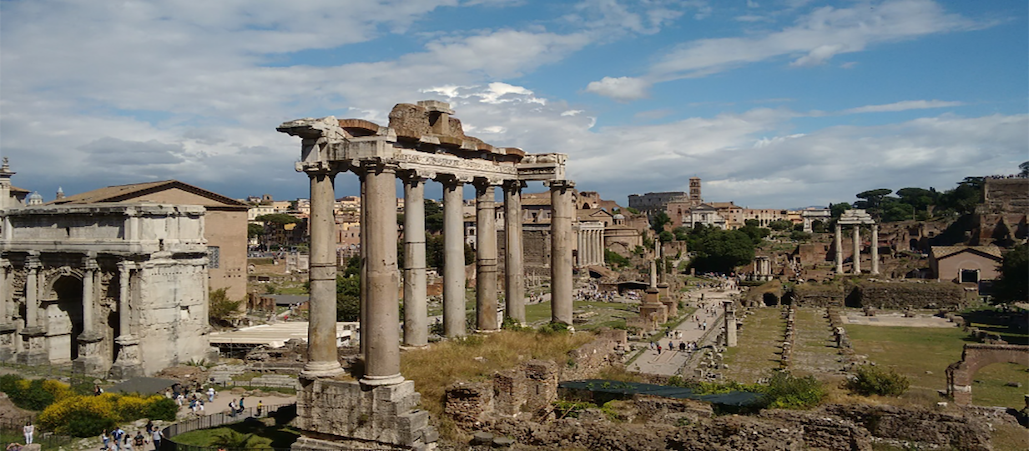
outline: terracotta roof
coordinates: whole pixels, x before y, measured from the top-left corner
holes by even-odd
[[[727,202],[714,202],[706,203],[709,205],[717,209],[738,207],[731,201]]]
[[[1000,259],[1002,256],[1002,251],[999,247],[990,245],[986,246],[962,246],[935,246],[931,247],[931,252],[937,260],[941,259],[966,251],[973,251]]]
[[[175,180],[160,181],[122,185],[110,186],[62,198],[48,203],[52,205],[67,204],[87,204],[113,202],[138,201],[146,201],[145,196],[149,194],[175,188],[201,196],[231,207],[246,207],[246,204],[225,196],[191,185]]]

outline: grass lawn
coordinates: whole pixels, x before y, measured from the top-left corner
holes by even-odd
[[[774,308],[762,308],[753,310],[754,314],[743,319],[743,328],[738,333],[738,346],[727,350],[724,357],[724,361],[730,368],[723,372],[728,379],[744,383],[753,383],[762,378],[770,376],[772,370],[779,367],[780,353],[779,345],[783,339],[785,323],[781,316],[781,310]]]
[[[958,328],[919,328],[848,325],[846,329],[851,339],[855,353],[868,356],[871,361],[894,370],[908,377],[911,383],[912,396],[920,396],[927,401],[937,400],[925,394],[946,389],[946,367],[960,359],[967,334]],[[975,375],[972,390],[973,404],[989,406],[1024,407],[1024,386],[1029,383],[1029,377],[1025,366],[1012,364],[995,364],[980,369]],[[1005,387],[1005,382],[1022,382],[1023,388]]]
[[[178,435],[171,439],[175,442],[184,445],[204,447],[212,446],[212,440],[229,429],[243,434],[253,434],[260,437],[272,439],[270,446],[274,448],[288,448],[296,441],[300,434],[286,424],[278,424],[271,426],[267,426],[255,420],[231,424],[216,428],[198,430]]]

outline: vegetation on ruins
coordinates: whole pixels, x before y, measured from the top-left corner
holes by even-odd
[[[609,249],[604,248],[604,253],[605,263],[612,267],[616,269],[621,268],[625,268],[631,266],[631,261],[627,258]]]
[[[337,321],[342,321],[347,322],[358,321],[360,314],[360,257],[355,256],[348,259],[345,267],[337,274],[336,285]]]
[[[900,396],[907,390],[910,385],[908,378],[895,372],[893,369],[886,369],[878,366],[868,365],[863,365],[855,368],[855,377],[847,381],[845,385],[847,389],[857,394],[864,396],[878,395],[881,396]]]
[[[864,191],[855,195],[859,200],[852,204],[844,203],[830,205],[832,217],[837,219],[844,210],[852,208],[864,209],[882,222],[893,222],[905,220],[927,220],[935,218],[953,218],[957,216],[973,213],[982,198],[983,177],[966,177],[954,188],[941,193],[934,188],[905,187],[897,190],[895,196],[892,189],[882,188]]]
[[[761,393],[760,402],[750,407],[757,409],[765,408],[782,409],[807,409],[817,406],[826,398],[827,392],[822,383],[812,376],[797,377],[787,372],[777,371],[769,378],[767,383],[743,384],[734,381],[720,382],[705,382],[686,379],[676,376],[669,379],[666,385],[688,388],[698,395],[721,394],[740,392]]]
[[[283,213],[274,213],[257,216],[255,219],[257,221],[274,224],[281,226],[286,224],[301,223],[301,219],[291,215]]]
[[[228,299],[226,287],[213,290],[209,293],[209,321],[211,325],[226,326],[230,326],[235,319],[239,317],[241,304],[244,300],[232,300]]]
[[[1005,253],[1003,262],[1000,268],[1001,278],[995,282],[994,291],[994,300],[1000,302],[1024,302],[1029,300],[1029,245],[1020,245]]]
[[[170,421],[175,420],[178,407],[174,400],[160,395],[145,397],[138,395],[125,395],[106,393],[96,396],[92,394],[75,394],[64,385],[63,393],[44,409],[37,419],[40,427],[60,434],[78,437],[91,437],[99,434],[104,429],[111,430],[120,423],[135,421],[143,418]],[[51,385],[62,384],[56,381],[46,381]]]
[[[730,273],[735,267],[749,263],[754,258],[756,246],[764,236],[767,236],[768,230],[755,227],[749,225],[737,230],[723,230],[719,228],[699,225],[691,230],[687,236],[687,248],[695,254],[690,265],[699,272],[713,272]]]

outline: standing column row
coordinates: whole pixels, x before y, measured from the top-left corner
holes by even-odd
[[[343,373],[339,360],[336,344],[336,293],[335,224],[333,212],[335,172],[326,167],[318,167],[307,170],[310,181],[310,235],[311,239],[309,269],[310,286],[308,344],[308,358],[302,374],[309,377],[330,377]],[[362,323],[362,340],[369,335],[365,332],[366,324]]]
[[[495,192],[494,185],[487,180],[479,180],[475,183],[476,191],[476,317],[477,330],[482,331],[494,331],[499,329],[497,318],[497,256],[495,198]]]

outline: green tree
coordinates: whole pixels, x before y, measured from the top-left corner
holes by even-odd
[[[442,232],[444,223],[443,214],[443,208],[442,203],[429,199],[424,201],[425,221],[425,228],[427,233],[432,234],[437,234]]]
[[[793,226],[793,222],[786,220],[780,220],[782,219],[773,221],[768,224],[768,228],[774,231],[783,231],[791,229]]]
[[[359,320],[360,314],[360,286],[361,280],[359,275],[354,274],[347,276],[337,275],[336,286],[337,321],[351,322]]]
[[[669,231],[662,231],[658,234],[658,238],[662,243],[674,241],[675,237],[673,233]]]
[[[650,225],[655,234],[659,234],[664,231],[664,226],[672,221],[667,214],[667,213],[663,211],[659,211],[650,217]]]
[[[1029,177],[1029,161],[1025,161],[1025,162],[1019,164],[1019,168],[1020,170],[1019,175],[1022,177]]]
[[[263,225],[254,223],[248,223],[248,238],[260,237],[265,234]]]
[[[851,204],[846,202],[835,204],[830,204],[831,217],[835,219],[839,218],[843,213],[845,211],[853,208]]]
[[[301,219],[291,215],[280,213],[275,213],[271,214],[261,215],[255,218],[256,221],[265,222],[280,225],[303,222]]]
[[[613,267],[627,267],[631,265],[631,263],[629,259],[609,249],[604,249],[604,253],[605,263]]]
[[[915,207],[909,204],[895,201],[896,202],[886,202],[881,210],[881,222],[893,222],[914,219]]]
[[[809,240],[812,235],[808,233],[801,231],[795,230],[790,233],[790,240],[801,241]]]
[[[690,229],[684,226],[680,226],[673,229],[672,232],[674,235],[676,240],[681,241],[687,241],[690,233]]]
[[[1029,300],[1029,245],[1020,245],[1004,254],[1004,259],[1000,267],[1001,278],[995,283],[995,299],[999,301],[1016,302]]]
[[[741,230],[728,231],[716,229],[705,234],[692,249],[696,252],[696,256],[693,260],[693,266],[699,271],[709,271],[725,273],[733,272],[734,267],[749,263],[754,257],[754,245],[749,235]]]
[[[869,210],[872,213],[878,213],[884,198],[893,192],[892,190],[884,188],[869,190],[857,194],[856,197],[863,200],[855,202],[854,207],[856,208]]]
[[[209,322],[214,325],[229,326],[240,314],[240,308],[242,304],[242,300],[233,301],[228,299],[226,287],[209,292]]]

